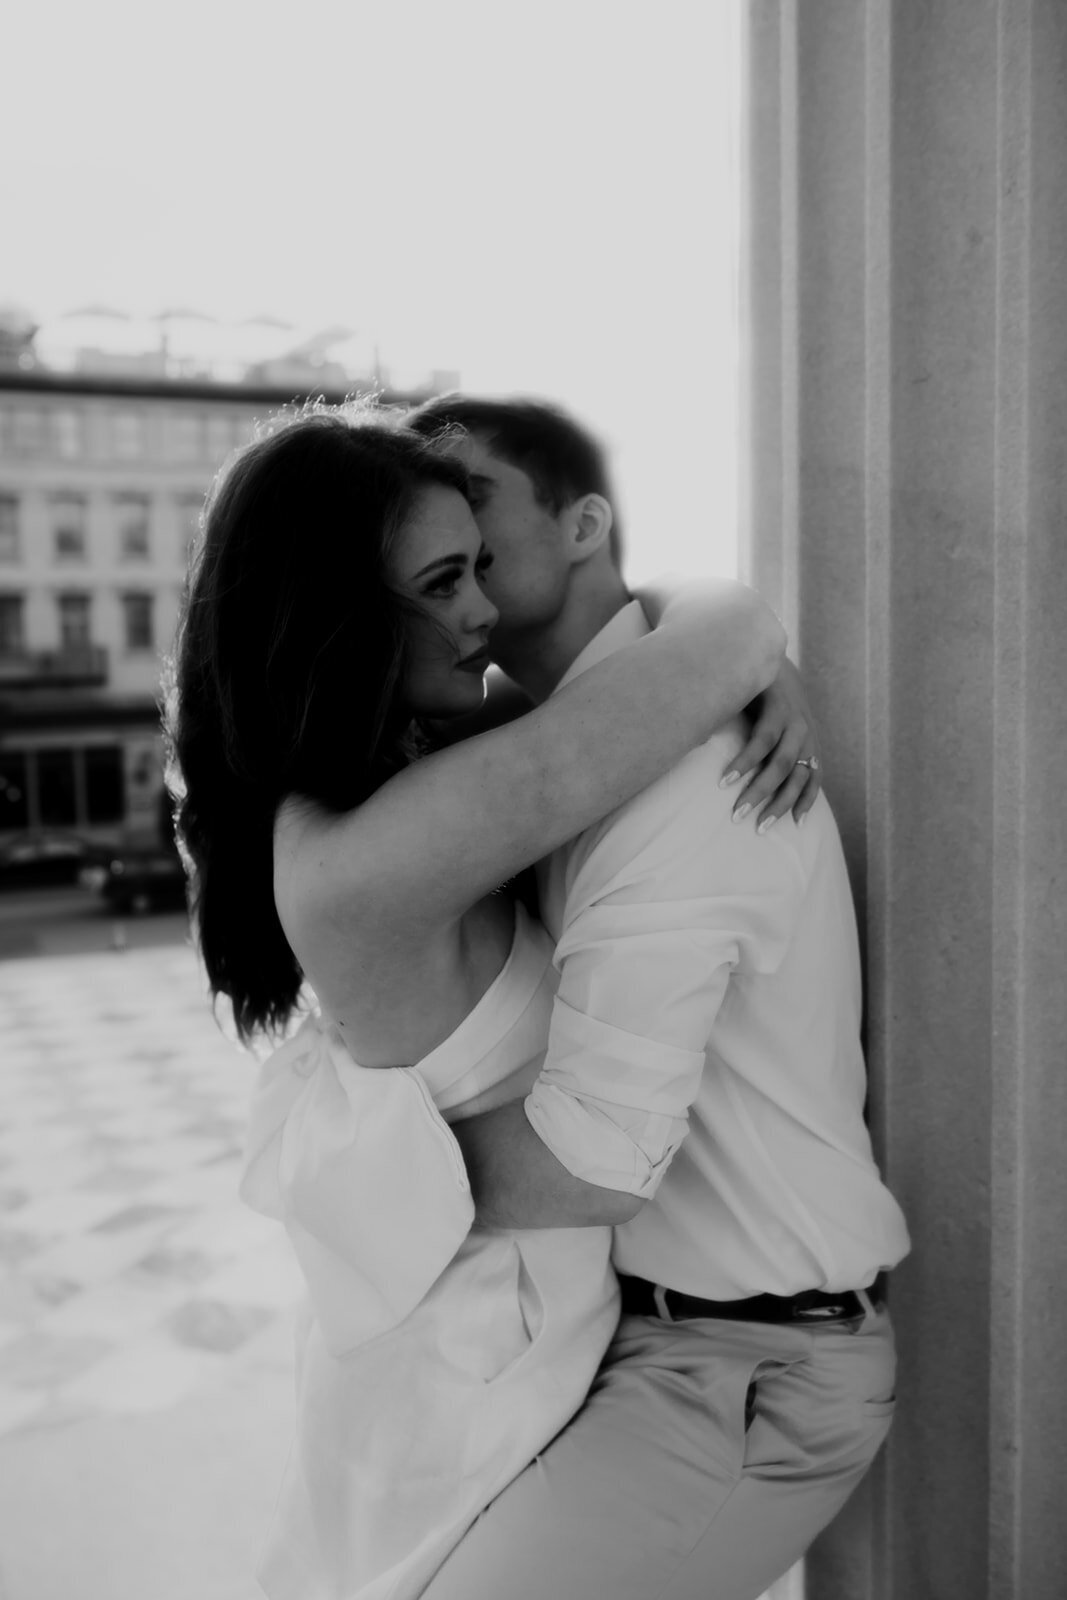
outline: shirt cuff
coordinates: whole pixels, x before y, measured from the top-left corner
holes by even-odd
[[[525,1103],[526,1116],[540,1138],[573,1176],[592,1183],[646,1197],[653,1194],[688,1128],[688,1107],[696,1092],[705,1061],[705,1054],[629,1033],[573,1008],[556,996],[545,1066]]]
[[[687,1120],[654,1116],[576,1096],[557,1086],[538,1082],[524,1104],[525,1114],[536,1134],[573,1176],[592,1184],[646,1198],[652,1197],[687,1129]]]

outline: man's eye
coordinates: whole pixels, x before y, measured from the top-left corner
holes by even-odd
[[[491,554],[487,552],[478,558],[475,569],[477,573],[482,573],[489,569],[493,564],[495,557]]]

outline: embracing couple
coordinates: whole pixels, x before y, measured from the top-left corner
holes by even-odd
[[[183,613],[169,714],[180,834],[192,872],[196,932],[213,993],[229,996],[242,1038],[285,1030],[253,1097],[242,1193],[285,1226],[310,1291],[297,1331],[298,1428],[259,1578],[272,1600],[752,1600],[796,1561],[864,1475],[892,1422],[895,1354],[880,1281],[908,1250],[905,1221],[877,1173],[866,1128],[856,927],[839,837],[820,785],[813,726],[776,617],[742,584],[629,592],[602,452],[584,430],[548,404],[444,396],[400,418],[370,408],[313,406],[274,421],[222,474],[209,500]],[[506,711],[481,709],[490,659],[518,686]]]

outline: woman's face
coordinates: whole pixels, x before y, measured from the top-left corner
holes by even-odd
[[[450,718],[469,714],[480,707],[485,693],[484,675],[489,664],[488,636],[499,615],[481,587],[481,578],[490,563],[466,499],[457,491],[440,484],[422,490],[412,516],[400,531],[389,559],[389,577],[399,592],[415,603],[421,614],[409,619],[408,664],[402,692],[411,715],[432,718]]]

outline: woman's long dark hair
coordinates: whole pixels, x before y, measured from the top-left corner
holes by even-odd
[[[164,676],[165,722],[178,836],[191,876],[195,927],[213,994],[229,996],[239,1037],[283,1026],[296,1002],[304,978],[280,925],[273,897],[273,826],[279,802],[296,793],[340,813],[358,804],[405,762],[410,723],[400,700],[408,607],[390,587],[385,571],[389,549],[423,489],[440,484],[466,492],[466,473],[454,459],[401,427],[391,416],[362,403],[335,408],[317,404],[278,418],[221,473],[209,497],[183,600],[174,652]]]

